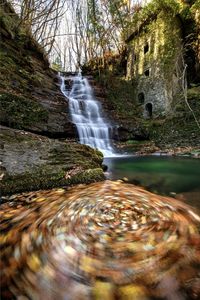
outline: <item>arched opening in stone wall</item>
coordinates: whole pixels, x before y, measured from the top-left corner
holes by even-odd
[[[149,50],[149,44],[147,43],[144,47],[144,54],[148,52]]]
[[[151,118],[152,117],[152,113],[153,109],[152,103],[147,103],[145,106],[147,118]]]
[[[148,68],[144,73],[146,77],[147,75],[147,78],[150,74],[150,72]]]
[[[145,96],[143,92],[142,92],[138,94],[138,103],[140,104],[144,104],[145,100]]]

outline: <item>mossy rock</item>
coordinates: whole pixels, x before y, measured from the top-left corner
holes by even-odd
[[[4,176],[0,182],[0,189],[3,194],[11,194],[17,192],[45,189],[62,186],[66,186],[78,183],[88,183],[103,180],[104,176],[102,166],[103,156],[101,152],[95,150],[88,146],[65,140],[61,142],[57,140],[48,138],[21,130],[12,129],[2,126],[0,134],[0,147],[2,150],[0,154],[0,159],[2,163],[0,170],[0,176]]]
[[[156,145],[163,149],[168,147],[171,148],[179,146],[200,146],[200,131],[197,125],[191,112],[188,112],[181,116],[176,116],[165,120],[162,125],[156,126],[149,126],[150,135],[150,139],[154,140]]]
[[[36,190],[43,189],[47,189],[56,187],[69,186],[75,184],[86,183],[86,184],[98,181],[104,180],[105,178],[102,168],[96,168],[94,169],[90,169],[84,170],[73,176],[66,178],[66,171],[61,171],[45,172],[41,170],[37,172],[33,173],[27,173],[15,176],[9,176],[4,180],[0,182],[0,186],[2,195],[6,195],[20,192]]]
[[[21,129],[35,125],[39,122],[46,122],[48,118],[48,113],[46,109],[40,104],[37,102],[30,99],[25,99],[24,97],[6,93],[4,94],[0,94],[0,109],[1,123],[8,125],[12,127]]]
[[[127,80],[124,76],[114,76],[113,73],[107,70],[103,70],[101,74],[95,77],[95,79],[99,84],[106,91],[106,103],[104,102],[104,107],[106,110],[106,104],[112,107],[113,113],[113,119],[119,119],[123,118],[129,120],[133,120],[134,117],[138,115],[141,109],[137,104],[138,104],[134,98],[135,88],[132,82]],[[112,116],[112,110],[111,112],[111,118]]]
[[[0,52],[0,56],[1,68],[2,66],[6,66],[10,68],[11,68],[12,71],[15,70],[16,66],[14,58],[11,56],[8,57],[7,53],[6,52],[1,50]]]

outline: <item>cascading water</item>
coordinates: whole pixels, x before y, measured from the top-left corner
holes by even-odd
[[[73,83],[71,91],[66,90],[65,83],[65,77],[61,76],[61,90],[65,97],[67,97],[69,101],[69,107],[73,123],[76,125],[79,137],[80,143],[88,145],[101,151],[105,155],[103,157],[114,156],[114,151],[111,145],[109,134],[109,130],[111,127],[102,115],[101,108],[100,104],[95,98],[91,87],[87,79],[78,74],[77,76],[72,77]]]

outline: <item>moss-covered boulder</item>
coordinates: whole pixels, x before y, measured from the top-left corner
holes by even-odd
[[[77,183],[86,183],[98,181],[104,179],[102,164],[103,157],[101,152],[94,150],[88,146],[78,144],[74,142],[51,139],[34,134],[19,130],[12,129],[2,126],[0,133],[0,158],[2,162],[0,168],[1,174],[0,189],[3,194],[11,194],[17,192],[28,191],[61,186],[66,186]]]

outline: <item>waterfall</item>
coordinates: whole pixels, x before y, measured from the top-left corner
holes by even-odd
[[[76,125],[79,137],[80,143],[88,145],[99,150],[103,153],[104,157],[114,156],[114,150],[111,144],[109,133],[109,131],[112,127],[106,120],[103,116],[100,103],[96,100],[94,96],[93,91],[87,79],[78,74],[79,75],[70,77],[73,81],[73,83],[71,91],[67,90],[65,84],[65,77],[61,76],[61,92],[68,98],[69,102],[69,106],[72,122]]]

